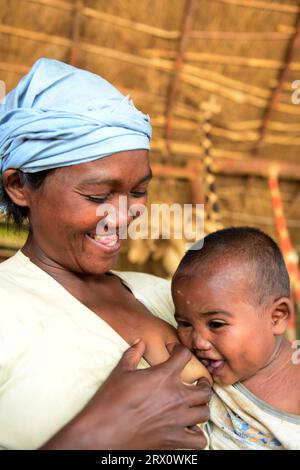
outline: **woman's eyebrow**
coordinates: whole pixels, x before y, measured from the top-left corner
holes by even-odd
[[[103,184],[111,184],[111,185],[120,183],[123,181],[120,179],[115,178],[117,179],[112,178],[104,179],[100,177],[92,177],[84,180],[80,182],[80,186],[98,185]],[[152,177],[152,171],[149,172],[134,185],[137,186],[142,183],[151,179]]]

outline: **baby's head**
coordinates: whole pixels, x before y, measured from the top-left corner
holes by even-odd
[[[178,323],[178,334],[180,339],[207,367],[217,384],[232,384],[250,377],[265,367],[274,359],[287,326],[292,310],[289,277],[282,255],[277,245],[269,236],[254,228],[241,227],[220,230],[207,236],[201,249],[190,249],[183,258],[172,280],[172,293],[175,306],[175,316]]]

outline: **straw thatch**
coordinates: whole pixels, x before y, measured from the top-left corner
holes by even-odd
[[[190,202],[194,198],[191,185],[177,167],[196,161],[200,172],[205,150],[203,124],[205,117],[210,126],[207,136],[211,144],[210,152],[222,225],[255,225],[276,237],[267,180],[268,173],[276,161],[287,223],[294,246],[300,253],[300,134],[299,130],[300,106],[291,103],[292,82],[300,78],[299,22],[300,4],[297,0],[151,0],[0,0],[0,77],[6,84],[8,90],[14,87],[21,77],[39,57],[51,57],[75,64],[103,76],[132,98],[136,105],[151,116],[154,129],[152,161],[157,176],[152,184],[151,201]],[[149,259],[147,269],[158,274],[165,274],[164,268]],[[217,109],[208,116],[202,104],[213,98]],[[172,167],[164,171],[160,165],[176,166],[172,180]],[[121,260],[122,267],[131,267],[124,256]],[[143,265],[134,269],[146,269]]]

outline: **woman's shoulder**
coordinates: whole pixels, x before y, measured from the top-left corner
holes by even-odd
[[[21,250],[18,250],[16,253],[7,259],[1,262],[0,263],[0,276],[2,277],[13,276],[17,277],[20,270],[25,268],[29,266],[30,264],[30,260],[23,254]]]
[[[125,282],[132,283],[138,287],[145,288],[151,288],[156,287],[170,291],[171,285],[171,281],[157,276],[152,274],[142,272],[126,271],[113,271],[116,275],[123,279]]]

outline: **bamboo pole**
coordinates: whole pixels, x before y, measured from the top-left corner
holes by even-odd
[[[286,81],[288,82],[283,83],[282,87],[283,91],[288,92],[290,93],[292,89],[291,85],[291,81]],[[268,87],[272,88],[272,89],[277,87],[278,83],[278,80],[273,79],[268,81]]]
[[[214,0],[214,1],[230,5],[234,5],[236,6],[254,8],[262,10],[266,10],[284,13],[293,14],[299,12],[299,7],[295,5],[279,3],[273,3],[269,1],[257,0]]]
[[[163,39],[172,40],[176,40],[180,38],[180,32],[176,31],[166,30],[161,28],[155,27],[128,19],[122,18],[90,8],[83,8],[83,14],[88,17],[101,21],[105,21],[115,26],[133,30],[154,36]]]
[[[208,63],[212,63],[224,65],[232,65],[255,68],[261,68],[273,70],[278,70],[278,68],[282,68],[286,65],[278,60],[273,60],[261,58],[248,57],[228,55],[224,55],[201,52],[186,52],[186,58],[189,62]],[[174,59],[176,55],[175,51],[163,49],[150,49],[143,48],[140,51],[143,56],[150,57],[159,57],[165,59]],[[291,71],[300,71],[300,63],[291,63]]]
[[[244,92],[251,95],[263,98],[269,98],[270,94],[270,90],[249,84],[233,78],[227,77],[220,73],[210,70],[205,69],[200,67],[188,64],[185,64],[184,71],[190,75],[194,75],[203,79],[214,82],[232,89]]]
[[[245,104],[250,104],[256,107],[260,108],[264,108],[266,104],[266,99],[260,98],[257,97],[238,90],[223,86],[217,83],[188,74],[184,72],[181,75],[184,82],[193,86],[204,90],[230,100],[236,103]]]
[[[36,41],[44,42],[48,44],[53,44],[59,46],[67,47],[71,47],[72,43],[71,39],[39,32],[31,31],[24,29],[1,24],[0,27],[0,33],[2,33],[19,37]]]
[[[35,3],[61,10],[68,11],[72,12],[74,8],[74,5],[69,3],[62,0],[27,0],[28,2]]]
[[[214,173],[226,175],[251,175],[259,177],[269,178],[269,175],[275,172],[279,173],[282,180],[283,179],[300,180],[300,165],[296,163],[258,158],[258,159],[249,158],[240,159],[225,157],[218,157],[215,155],[212,169]],[[163,165],[153,162],[151,165],[154,175],[168,176],[168,175],[183,179],[192,180],[197,176],[197,172],[193,169],[187,166],[183,167],[176,166]],[[197,165],[198,171],[202,171],[202,165],[199,161],[193,164]]]
[[[252,121],[238,121],[234,122],[226,121],[225,125],[228,129],[237,130],[248,130],[259,129],[261,125],[261,120],[254,120]],[[299,123],[288,123],[277,121],[270,121],[268,127],[269,130],[273,130],[275,131],[288,133],[289,132],[299,132]]]
[[[293,35],[295,32],[296,31],[294,27],[289,25],[283,24],[279,24],[277,29],[278,29],[279,32],[289,33],[289,34]]]
[[[91,43],[81,42],[81,49],[87,52],[113,59],[125,62],[144,67],[151,67],[159,69],[163,71],[170,72],[173,64],[172,61],[169,61],[158,58],[151,60],[129,53],[96,45],[90,44]]]
[[[154,67],[169,71],[172,70],[172,61],[168,61],[160,59],[151,60],[131,54],[84,42],[81,42],[80,46],[82,50],[99,55],[103,55],[109,58],[115,59],[141,66]],[[4,25],[0,25],[0,33],[17,36],[23,38],[52,44],[64,47],[71,47],[73,43],[71,39],[39,32],[35,32],[20,28]]]
[[[193,86],[217,95],[230,100],[236,103],[245,104],[250,104],[255,107],[265,109],[267,101],[265,99],[256,97],[250,94],[219,85],[213,82],[189,75],[183,72],[182,71],[181,77],[184,82],[189,84]],[[300,108],[294,105],[290,104],[282,103],[278,103],[277,107],[277,111],[288,114],[300,116]]]
[[[281,31],[260,32],[255,32],[221,31],[191,31],[189,36],[194,39],[203,39],[220,40],[241,41],[265,41],[269,40],[274,41],[280,40],[281,41],[290,39],[292,33],[288,31],[287,32]]]
[[[230,122],[227,121],[222,123],[218,126],[212,125],[211,133],[216,136],[219,136],[227,138],[231,140],[254,141],[258,138],[261,121],[257,120],[252,121]],[[299,138],[299,123],[295,124],[283,123],[275,121],[271,121],[267,129],[285,133],[281,135],[275,134],[267,134],[271,143],[274,136],[274,143],[277,138],[288,139]],[[194,131],[200,128],[197,122],[180,118],[173,118],[173,125],[174,129],[179,130]],[[164,127],[166,119],[164,115],[158,114],[155,117],[151,118],[151,123],[153,127]]]
[[[224,170],[225,174],[230,174],[231,169],[234,174],[240,174],[245,176],[249,173],[259,176],[268,177],[268,174],[265,170],[264,166],[265,164],[267,169],[270,169],[275,165],[277,169],[279,163],[281,162],[280,170],[284,177],[288,179],[296,180],[300,180],[299,167],[296,163],[291,162],[263,159],[248,158],[251,156],[249,152],[239,152],[213,147],[211,151],[212,156],[217,158],[215,159],[217,166],[215,171]],[[170,148],[172,155],[181,155],[181,157],[185,157],[196,158],[202,155],[203,151],[202,146],[179,141],[172,141]],[[165,156],[166,150],[166,142],[162,139],[154,139],[151,144],[151,148],[153,152],[158,152]],[[223,162],[225,160],[228,164],[228,169],[224,167]]]
[[[264,140],[264,144],[272,144],[288,146],[300,146],[300,142],[299,131],[296,136],[284,136],[265,134]]]
[[[214,147],[212,150],[212,155],[217,158],[222,159],[223,157],[232,160],[240,160],[247,161],[251,155],[249,153],[245,152],[241,152],[229,150],[220,147],[218,148]]]
[[[244,131],[238,131],[240,132],[233,131],[223,128],[211,125],[211,129],[210,134],[214,136],[222,137],[229,140],[234,141],[243,141],[251,142],[256,140],[258,136],[258,132]],[[173,130],[181,130],[192,131],[199,130],[199,124],[192,122],[187,121],[174,118],[173,121]],[[164,127],[166,120],[163,116],[159,116],[161,117],[151,119],[151,123],[152,127]]]

